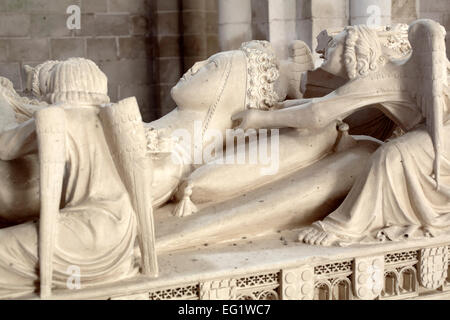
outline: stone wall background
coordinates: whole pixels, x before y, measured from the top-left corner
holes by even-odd
[[[109,94],[113,102],[131,96],[137,97],[144,119],[149,121],[165,114],[176,107],[170,96],[170,90],[184,72],[196,62],[222,50],[236,49],[241,42],[256,39],[272,41],[280,57],[287,57],[286,43],[294,39],[304,40],[313,50],[316,45],[316,35],[325,28],[338,28],[366,21],[368,17],[366,10],[369,5],[375,4],[381,8],[382,23],[408,23],[418,18],[432,18],[450,30],[450,0],[0,0],[0,75],[9,78],[19,92],[24,90],[26,81],[22,66],[26,64],[33,66],[50,59],[64,59],[70,57],[86,57],[95,61],[109,78]],[[75,4],[81,7],[81,30],[70,30],[66,27],[67,7]],[[447,46],[449,52],[450,42]]]
[[[151,105],[152,87],[151,83],[152,65],[152,44],[149,40],[151,34],[149,2],[144,0],[0,0],[0,74],[10,79],[18,91],[24,90],[26,81],[22,66],[26,64],[34,66],[48,59],[64,59],[70,57],[86,57],[95,61],[107,75],[109,80],[109,95],[113,101],[130,96],[137,96],[145,119],[153,118]],[[69,14],[66,14],[67,7],[75,4],[81,7],[81,30],[69,30],[65,24]]]
[[[154,104],[160,108],[155,108],[154,117],[160,117],[170,111],[176,106],[170,96],[170,90],[176,83],[182,75],[186,71],[196,62],[202,60],[219,51],[218,42],[218,25],[217,0],[153,0],[151,9],[154,13],[152,28],[152,41],[155,49],[152,56],[153,66],[152,82],[154,90]]]

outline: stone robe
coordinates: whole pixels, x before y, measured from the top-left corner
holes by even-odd
[[[67,281],[71,281],[72,271],[79,268],[81,287],[106,283],[136,275],[138,270],[133,251],[136,237],[136,226],[135,215],[129,197],[116,169],[107,144],[96,107],[66,109],[67,126],[66,141],[66,169],[63,187],[62,206],[57,222],[57,236],[53,262],[54,269],[53,283],[56,288],[66,288]],[[38,264],[38,221],[0,229],[0,297],[29,293],[35,290],[39,279]]]
[[[432,176],[435,153],[431,138],[424,123],[425,119],[412,99],[406,99],[404,94],[396,93],[397,97],[391,100],[396,102],[383,102],[384,112],[399,124],[407,133],[384,144],[373,154],[340,207],[323,220],[315,223],[316,227],[339,237],[341,246],[357,242],[368,242],[388,240],[398,240],[412,238],[420,238],[426,236],[435,236],[450,230],[450,128],[449,113],[446,109],[444,129],[444,140],[446,144],[443,148],[441,164],[441,182],[440,189],[436,191],[436,182]],[[450,103],[447,90],[446,104]]]

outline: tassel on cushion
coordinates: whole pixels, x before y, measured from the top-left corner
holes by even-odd
[[[184,190],[183,198],[180,201],[176,206],[173,212],[173,215],[179,217],[186,217],[192,215],[192,214],[197,212],[198,210],[195,204],[191,201],[190,197],[192,194],[193,184],[189,183]]]

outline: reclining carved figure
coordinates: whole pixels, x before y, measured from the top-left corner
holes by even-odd
[[[236,239],[304,226],[324,217],[338,206],[342,198],[346,196],[368,157],[381,144],[370,141],[370,137],[358,138],[358,142],[347,135],[348,126],[340,124],[343,119],[351,124],[349,132],[356,131],[358,135],[375,133],[375,138],[386,140],[392,136],[394,129],[393,122],[377,110],[373,111],[375,103],[367,101],[371,109],[363,111],[348,118],[344,117],[329,122],[320,128],[298,130],[291,128],[285,128],[289,122],[276,124],[275,127],[280,128],[279,151],[280,166],[277,174],[265,176],[260,173],[263,164],[219,165],[214,161],[199,167],[192,174],[187,175],[176,196],[179,202],[174,213],[185,217],[181,220],[163,220],[158,229],[160,235],[157,246],[162,250],[180,249],[189,246],[200,245],[204,243]],[[403,58],[411,52],[407,37],[407,25],[397,25],[392,27],[381,27],[375,31],[380,39],[380,58],[388,60]],[[261,128],[271,128],[272,113],[289,114],[289,108],[298,104],[307,104],[316,99],[288,100],[267,111],[251,109],[235,116],[236,121],[244,114],[248,114],[249,118],[245,118],[240,127],[244,129]],[[320,70],[308,73],[308,77],[321,77],[332,79],[329,84],[322,80],[323,90],[336,84],[342,85],[350,81],[341,70],[346,63],[339,57],[333,61],[325,60]],[[334,48],[334,42],[328,37],[325,42]],[[250,151],[250,142],[240,142],[247,145],[244,150]],[[323,48],[317,47],[318,53],[325,53]],[[329,48],[326,54],[331,55],[333,49]],[[336,123],[342,131],[336,130]],[[291,117],[290,121],[295,121],[295,117]],[[304,121],[308,122],[310,118],[306,117]],[[325,41],[319,41],[320,46]],[[192,91],[196,91],[193,84]],[[322,76],[327,72],[328,76]]]
[[[302,226],[321,219],[338,207],[330,216],[301,233],[300,239],[311,244],[331,244],[341,241],[356,242],[366,238],[395,239],[421,234],[436,234],[446,228],[448,197],[446,187],[446,134],[447,62],[440,25],[430,21],[419,21],[410,26],[409,37],[414,52],[403,59],[394,60],[385,54],[378,33],[363,26],[349,27],[329,40],[324,51],[325,61],[321,69],[347,80],[345,84],[325,97],[281,102],[286,97],[300,98],[301,94],[291,87],[287,89],[284,72],[266,41],[245,43],[240,50],[219,53],[194,66],[171,91],[178,108],[165,117],[146,125],[152,162],[153,177],[147,180],[156,212],[158,239],[156,246],[160,252],[179,249]],[[64,62],[49,61],[32,71],[31,87],[38,97],[63,111],[64,129],[60,132],[65,138],[64,176],[54,252],[53,284],[60,288],[65,285],[67,267],[81,264],[82,283],[86,285],[105,283],[137,274],[135,243],[137,236],[136,207],[117,167],[100,118],[100,106],[109,102],[106,92],[106,78],[91,61],[83,59],[70,59]],[[47,106],[4,95],[0,136],[0,171],[11,186],[2,188],[0,196],[0,218],[5,228],[0,229],[0,295],[34,290],[38,249],[37,220],[40,211],[36,132],[36,124],[31,114]],[[213,128],[224,136],[237,122],[240,129],[281,128],[279,137],[280,167],[273,176],[260,175],[261,164],[221,166],[214,162],[195,164],[172,161],[185,156],[183,147],[189,146],[188,158],[194,156],[196,141],[171,142],[175,133],[183,129],[194,137],[199,121],[201,134]],[[376,105],[407,134],[382,146],[367,139],[356,140],[349,136],[343,118],[369,105]],[[72,73],[89,78],[90,87],[70,88]],[[14,168],[28,163],[28,176],[17,183],[18,177],[10,174]],[[204,134],[199,144],[202,150],[212,142]],[[28,202],[18,202],[14,196],[20,192]],[[168,202],[176,192],[177,205]],[[419,43],[421,36],[431,39],[423,44]],[[244,141],[245,148],[251,148],[250,142]],[[291,83],[299,84],[300,76]],[[344,196],[346,201],[337,207]],[[172,210],[178,217],[169,216]]]

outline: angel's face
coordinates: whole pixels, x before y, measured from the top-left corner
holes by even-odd
[[[327,45],[321,57],[324,59],[321,68],[326,71],[337,76],[346,77],[346,70],[344,61],[345,43],[346,35],[345,31],[340,33],[333,37],[330,37]]]

